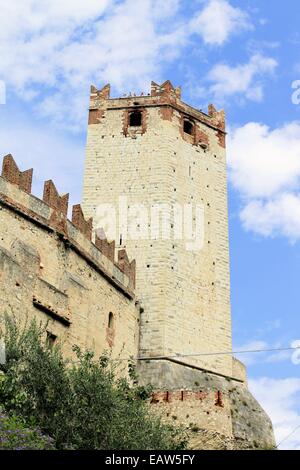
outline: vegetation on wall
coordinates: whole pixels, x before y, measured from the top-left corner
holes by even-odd
[[[82,352],[78,347],[74,347],[77,360],[71,363],[64,359],[59,346],[51,346],[47,341],[46,329],[35,321],[22,328],[11,318],[5,317],[4,337],[6,352],[6,362],[1,367],[4,373],[0,382],[0,403],[7,414],[20,416],[26,425],[38,427],[42,433],[52,437],[56,449],[89,449],[124,450],[147,449],[151,450],[172,449],[181,449],[185,447],[185,440],[181,429],[170,425],[164,424],[159,416],[151,414],[148,400],[151,392],[150,388],[138,387],[133,364],[129,364],[129,373],[131,380],[116,377],[116,365],[106,354],[97,359],[91,351]]]

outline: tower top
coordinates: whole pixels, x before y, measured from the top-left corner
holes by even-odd
[[[207,113],[204,112],[187,104],[181,100],[181,87],[174,87],[170,80],[167,80],[160,85],[153,81],[151,82],[150,93],[146,94],[142,93],[138,95],[133,92],[118,98],[111,98],[110,93],[111,88],[109,83],[99,89],[92,85],[90,95],[90,110],[98,110],[121,109],[138,107],[151,107],[156,106],[173,108],[183,114],[199,121],[219,131],[225,132],[225,114],[224,110],[217,111],[213,104],[209,104]]]

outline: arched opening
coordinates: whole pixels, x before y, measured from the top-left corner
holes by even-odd
[[[194,126],[193,122],[192,122],[188,120],[184,120],[183,127],[184,133],[191,135],[193,135],[193,132]]]
[[[112,312],[109,313],[108,323],[108,327],[111,331],[114,327],[114,316]]]
[[[142,125],[142,113],[139,111],[135,111],[130,114],[129,125],[132,127],[137,127]]]

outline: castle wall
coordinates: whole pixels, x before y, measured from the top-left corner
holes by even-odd
[[[139,357],[137,370],[140,385],[152,384],[154,391],[150,406],[167,420],[183,425],[189,434],[190,448],[269,448],[275,445],[271,421],[248,390],[245,366],[229,354],[213,354],[231,351],[230,290],[228,243],[224,114],[210,105],[208,115],[181,102],[180,91],[166,81],[161,87],[153,83],[150,96],[109,99],[109,86],[99,91],[92,87],[83,200],[84,214],[80,205],[72,207],[72,220],[68,220],[68,195],[59,195],[52,181],[46,181],[42,201],[31,194],[32,170],[20,172],[11,155],[4,158],[0,189],[0,315],[7,313],[23,320],[34,317],[46,323],[48,332],[61,343],[66,357],[73,357],[72,345],[93,349],[97,356],[107,350],[116,358]],[[170,237],[156,239],[152,236],[153,220],[146,220],[147,235],[140,229],[143,225],[142,215],[135,229],[136,237],[126,237],[124,228],[108,240],[99,221],[98,205],[111,204],[107,208],[108,215],[113,216],[120,203],[119,196],[126,196],[126,206],[130,223],[136,204],[143,204],[149,217],[155,204],[181,207],[189,202],[202,208],[204,227],[201,249],[187,249],[187,239],[174,239],[175,221],[171,217],[166,220],[165,230],[170,230]],[[130,113],[137,108],[142,113],[141,126],[130,126]],[[193,122],[193,131],[190,135],[182,130],[186,118]],[[123,373],[128,364],[124,360]]]
[[[20,188],[20,184],[14,184],[0,176],[0,314],[7,313],[23,320],[33,317],[48,323],[47,330],[62,343],[63,351],[66,356],[72,356],[72,346],[76,344],[84,349],[91,348],[98,356],[106,350],[111,352],[113,357],[136,357],[138,352],[139,330],[138,331],[139,311],[132,288],[133,279],[124,274],[117,263],[103,254],[89,239],[89,223],[80,216],[80,206],[73,208],[73,223],[69,221],[55,202],[62,203],[64,199],[54,193],[47,199],[46,191],[44,197],[51,205],[37,198]],[[110,329],[108,324],[110,311],[113,315],[113,321]],[[14,181],[10,173],[6,172],[8,179]],[[14,166],[10,156],[6,162]],[[49,181],[44,187],[49,189]]]
[[[200,353],[231,350],[230,294],[227,221],[225,143],[223,115],[210,108],[210,116],[186,105],[180,100],[178,89],[174,97],[174,89],[162,94],[154,85],[151,96],[109,99],[107,88],[99,92],[92,91],[83,194],[83,208],[86,216],[93,216],[97,225],[97,205],[109,202],[118,208],[119,196],[126,195],[129,208],[138,203],[145,205],[149,209],[159,203],[182,206],[186,204],[201,205],[204,212],[204,247],[197,251],[187,251],[186,240],[174,240],[172,222],[170,218],[171,239],[167,240],[146,238],[141,234],[140,240],[124,239],[123,233],[121,243],[137,262],[136,291],[144,310],[141,319],[140,356],[153,356]],[[204,368],[232,375],[232,362],[230,356],[189,356],[186,361]],[[143,115],[142,127],[137,128],[128,126],[128,114],[134,109],[140,109]],[[195,121],[195,134],[190,136],[182,132],[183,116],[190,116]]]
[[[265,412],[249,391],[247,386],[244,368],[238,360],[240,373],[233,377],[219,375],[187,365],[175,360],[156,360],[147,364],[145,360],[139,362],[139,376],[142,384],[147,384],[150,379],[155,390],[152,400],[153,410],[161,413],[168,421],[181,423],[186,430],[189,441],[189,448],[202,449],[208,448],[213,449],[223,448],[230,449],[254,449],[259,448],[270,449],[275,447],[275,440],[271,421]]]
[[[185,390],[179,390],[173,391],[163,391],[154,393],[152,399],[152,407],[157,411],[174,423],[178,422],[193,433],[197,433],[200,429],[204,429],[212,431],[218,430],[223,436],[232,437],[231,404],[228,396],[219,391]]]

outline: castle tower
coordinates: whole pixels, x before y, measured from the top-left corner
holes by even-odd
[[[109,84],[100,90],[91,89],[83,199],[84,217],[93,217],[96,227],[110,231],[108,238],[117,240],[116,248],[126,248],[129,257],[136,260],[136,298],[141,304],[138,372],[141,385],[151,383],[154,388],[152,405],[163,412],[167,419],[177,419],[190,433],[190,448],[207,448],[206,443],[214,448],[270,448],[275,445],[271,421],[248,390],[245,366],[229,354],[214,353],[232,351],[231,328],[227,197],[225,131],[225,115],[210,105],[207,114],[182,102],[180,90],[167,81],[161,85],[151,82],[151,94],[111,99]],[[118,262],[126,270],[133,269],[126,257]],[[216,439],[215,433],[224,437]]]
[[[83,199],[83,208],[86,217],[93,217],[99,227],[103,225],[103,219],[99,221],[99,205],[111,204],[111,216],[114,210],[123,220],[117,220],[117,232],[111,236],[117,239],[121,247],[126,247],[129,257],[136,260],[136,294],[143,308],[140,324],[140,356],[145,357],[169,356],[180,363],[232,377],[232,359],[230,355],[200,355],[214,352],[231,350],[231,328],[227,204],[225,135],[225,115],[210,105],[207,114],[182,102],[180,90],[167,81],[161,85],[151,82],[151,94],[111,99],[109,84],[100,90],[92,87],[91,91]],[[146,216],[141,214],[136,205],[143,205],[146,209]],[[127,208],[128,232],[124,224],[124,212]],[[123,215],[119,214],[119,205],[123,206]],[[189,220],[194,232],[189,234]],[[134,213],[140,216],[131,223]],[[132,237],[133,224],[137,233]],[[159,222],[161,230],[157,232]]]

